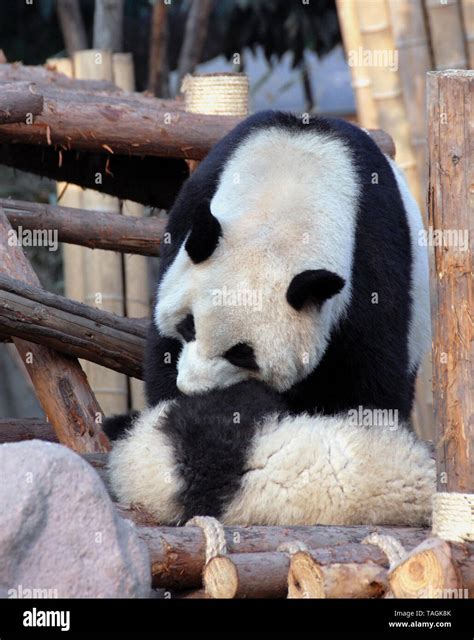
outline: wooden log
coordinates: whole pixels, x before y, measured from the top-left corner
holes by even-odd
[[[215,557],[208,562],[203,573],[203,581],[206,594],[212,598],[233,599],[248,598],[252,599],[261,598],[285,598],[288,590],[287,578],[290,561],[288,554],[276,551],[274,552],[248,553],[244,554],[239,553],[228,556]]]
[[[315,598],[371,598],[382,597],[388,589],[387,570],[388,560],[384,553],[376,546],[365,544],[357,545],[351,544],[307,551],[299,551],[292,556],[288,576],[288,597],[292,599]]]
[[[425,541],[409,553],[407,557],[399,563],[390,571],[389,576],[390,587],[394,597],[401,598],[474,598],[474,543],[458,544],[447,542],[438,538],[432,538]]]
[[[57,240],[94,249],[102,249],[146,256],[159,256],[160,241],[165,229],[165,221],[154,217],[146,218],[138,218],[131,216],[118,216],[113,213],[53,205],[0,198],[0,204],[14,230],[57,231]]]
[[[92,392],[85,376],[77,361],[62,355],[46,347],[15,338],[14,343],[23,360],[34,385],[36,393],[45,413],[56,431],[59,441],[76,451],[81,452],[107,451],[110,447],[109,441],[100,428],[101,409]],[[4,212],[0,208],[0,273],[22,280],[34,286],[40,285],[38,279],[20,247],[14,245],[9,247],[8,238],[12,230]]]
[[[429,72],[427,77],[429,125],[429,165],[430,169],[428,199],[430,229],[441,235],[442,242],[435,243],[432,273],[435,279],[434,295],[432,299],[433,351],[433,382],[436,434],[438,450],[437,469],[438,491],[474,493],[474,397],[472,390],[474,351],[472,312],[474,301],[472,283],[474,220],[472,213],[472,185],[474,181],[474,159],[470,128],[474,118],[472,98],[474,90],[474,71]]]
[[[0,63],[0,85],[13,82],[24,81],[35,83],[37,91],[41,94],[41,89],[55,89],[58,91],[65,90],[77,92],[78,97],[82,92],[101,92],[105,91],[113,93],[119,93],[118,89],[113,82],[98,80],[78,80],[65,76],[62,71],[58,73],[54,69],[55,63],[51,63],[51,67],[33,66],[22,65],[21,63],[8,64],[4,63]]]
[[[156,587],[175,588],[195,588],[200,586],[205,562],[205,541],[203,531],[196,527],[183,527],[179,528],[151,526],[152,518],[146,513],[117,506],[120,515],[137,523],[138,536],[146,543],[150,554],[153,583]],[[376,530],[381,534],[395,535],[406,548],[412,548],[425,539],[428,534],[426,529],[417,529],[390,527],[353,526],[345,527],[317,525],[310,527],[225,527],[227,549],[230,554],[241,554],[274,551],[282,544],[293,541],[301,541],[311,549],[355,542],[360,543],[366,536]]]
[[[169,81],[169,64],[167,51],[168,37],[168,6],[163,2],[155,2],[152,9],[149,48],[149,57],[148,90],[157,97],[169,98],[170,94]]]
[[[61,145],[66,149],[139,155],[150,155],[201,160],[218,141],[241,121],[242,117],[226,116],[219,117],[185,112],[176,101],[166,101],[151,97],[128,96],[120,92],[100,95],[78,91],[68,92],[62,89],[54,89],[47,85],[38,85],[38,91],[42,93],[45,103],[43,113],[37,117],[34,124],[27,127],[17,124],[6,124],[0,128],[0,141],[18,144]],[[378,145],[389,154],[394,145],[387,134],[378,133]],[[79,54],[75,54],[76,67]]]
[[[33,116],[39,115],[43,109],[43,96],[33,92],[33,84],[26,82],[6,84],[1,87],[0,98],[0,124],[11,123],[18,123],[31,124],[33,121]]]
[[[85,305],[0,274],[0,333],[10,335],[43,345],[72,356],[82,358],[126,375],[142,378],[142,368],[146,331],[144,324],[103,311]]]
[[[37,439],[52,442],[59,442],[52,425],[39,418],[0,418],[0,444],[18,442],[26,440]]]
[[[463,69],[467,68],[467,58],[462,25],[461,9],[459,0],[439,1],[441,0],[425,0],[425,8],[428,20],[430,34],[431,46],[433,53],[434,62],[436,70],[451,69]]]

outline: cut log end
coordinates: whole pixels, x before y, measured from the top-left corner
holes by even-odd
[[[457,589],[461,587],[460,575],[452,558],[450,545],[443,540],[434,538],[424,542],[390,572],[390,584],[393,595],[398,598],[426,598],[441,597],[446,590]]]
[[[228,557],[220,556],[210,560],[206,566],[204,572],[204,581],[206,594],[212,598],[229,599],[236,598],[239,590],[239,580],[237,570],[233,562]]]
[[[308,552],[301,551],[294,554],[291,561],[288,577],[288,598],[293,599],[316,598],[320,599],[325,598],[324,581],[323,572]]]

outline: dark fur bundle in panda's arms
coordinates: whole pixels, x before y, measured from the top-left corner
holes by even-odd
[[[134,421],[130,429],[114,444],[109,463],[111,485],[118,499],[125,504],[144,507],[163,524],[182,524],[194,515],[209,515],[219,518],[223,523],[247,525],[352,524],[422,525],[429,521],[431,497],[435,489],[435,468],[427,447],[402,425],[393,431],[388,427],[363,427],[353,423],[348,414],[336,416],[290,415],[277,394],[261,383],[244,382],[232,387],[200,396],[181,398],[142,412]]]

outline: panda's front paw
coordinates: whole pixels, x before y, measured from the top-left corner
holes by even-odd
[[[163,524],[170,524],[178,522],[182,516],[183,509],[179,506],[178,496],[182,487],[182,481],[178,472],[174,450],[168,437],[162,430],[168,411],[174,401],[164,401],[152,409],[148,409],[140,413],[125,436],[116,442],[109,456],[108,470],[112,489],[119,501],[128,506],[142,507]]]

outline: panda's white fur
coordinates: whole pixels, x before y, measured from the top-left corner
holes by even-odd
[[[177,386],[183,393],[190,394],[230,385],[244,378],[258,377],[279,391],[285,391],[313,371],[324,354],[330,333],[349,304],[351,293],[352,261],[358,197],[360,188],[350,152],[341,140],[321,133],[288,135],[287,131],[277,128],[268,128],[254,134],[238,147],[223,170],[210,209],[221,225],[222,237],[212,256],[201,265],[192,263],[183,245],[160,283],[154,319],[163,335],[180,338],[175,328],[179,320],[192,311],[196,324],[197,342],[184,344],[178,364]],[[313,307],[297,311],[286,302],[287,286],[298,273],[311,269],[327,269],[344,278],[346,284],[340,293],[327,301],[320,311]],[[240,341],[254,345],[257,362],[261,365],[258,373],[235,367],[222,356],[225,351]],[[250,296],[254,293],[260,304],[247,305],[216,304],[216,293],[225,292]]]
[[[303,415],[278,419],[278,415],[270,415],[260,422],[255,432],[245,466],[240,487],[220,517],[224,524],[256,525],[355,524],[424,525],[430,520],[431,497],[435,489],[435,466],[426,446],[402,425],[393,431],[387,427],[365,427],[355,424],[352,416],[344,415],[329,417]],[[110,474],[112,487],[120,501],[146,509],[162,524],[180,523],[184,511],[178,496],[183,485],[172,443],[162,431],[171,402],[164,402],[157,407],[142,413],[124,439],[117,441],[110,455]]]
[[[424,229],[423,223],[417,203],[410,191],[403,171],[390,157],[386,156],[395,176],[402,199],[405,207],[407,220],[409,226],[412,251],[412,259],[411,294],[412,300],[417,302],[413,305],[408,340],[409,367],[414,372],[421,363],[431,338],[431,324],[429,290],[429,272],[428,253],[420,247],[420,234]]]

